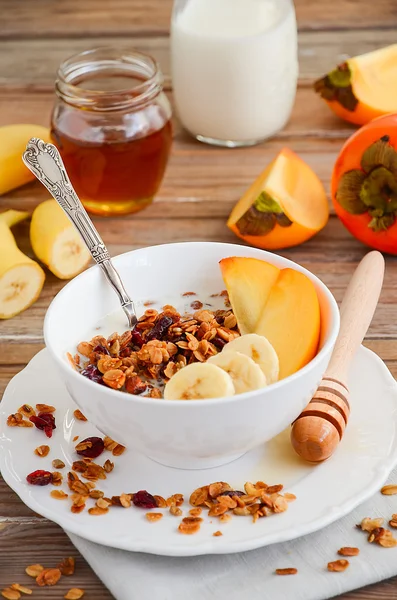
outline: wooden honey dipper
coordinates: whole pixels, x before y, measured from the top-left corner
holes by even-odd
[[[344,433],[350,413],[350,408],[348,399],[349,391],[346,384],[350,364],[368,329],[377,305],[382,286],[385,265],[383,257],[378,251],[371,251],[360,262],[351,279],[344,296],[340,310],[341,323],[339,332],[327,370],[313,398],[293,424],[291,432],[291,442],[298,455],[309,462],[320,462],[330,457],[336,448]]]

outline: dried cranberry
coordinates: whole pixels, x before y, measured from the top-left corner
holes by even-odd
[[[89,364],[85,369],[81,371],[81,374],[91,380],[97,383],[103,384],[102,374],[97,367],[93,364]]]
[[[101,344],[99,344],[93,348],[93,352],[94,352],[102,354],[110,355],[110,354],[107,348]]]
[[[220,494],[220,496],[227,496],[231,497],[236,496],[240,497],[245,495],[245,492],[234,490],[228,490],[230,491],[226,491]]]
[[[98,457],[104,450],[104,443],[102,438],[96,437],[89,437],[79,443],[77,447],[87,444],[87,448],[79,450],[76,450],[77,454],[85,457],[94,459]]]
[[[132,331],[131,343],[133,346],[137,346],[140,348],[143,346],[144,342],[144,341],[141,334],[138,330],[134,329]]]
[[[219,336],[215,336],[211,341],[218,349],[223,349],[227,342]]]
[[[157,508],[157,504],[155,498],[149,493],[145,490],[141,490],[133,495],[133,502],[135,506],[142,508],[148,509]]]
[[[31,416],[30,419],[38,429],[43,430],[48,438],[52,438],[52,431],[56,428],[54,415],[50,413],[40,413],[36,416]]]
[[[51,472],[43,470],[37,470],[27,475],[26,479],[30,485],[35,485],[44,486],[52,483],[53,477]]]
[[[173,318],[169,316],[165,315],[158,320],[152,329],[146,337],[146,341],[157,340],[161,340],[164,336],[169,328],[173,323]]]

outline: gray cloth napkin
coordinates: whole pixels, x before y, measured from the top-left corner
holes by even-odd
[[[355,527],[364,517],[385,517],[386,528],[392,513],[397,513],[397,496],[384,496],[378,493],[346,517],[318,532],[293,541],[270,546],[257,550],[239,554],[203,556],[186,558],[164,557],[118,550],[94,544],[72,534],[68,534],[73,543],[117,600],[187,600],[240,600],[243,596],[253,600],[322,600],[397,575],[397,548],[388,549],[368,543],[366,534]],[[337,550],[343,546],[354,546],[360,549],[360,556],[349,558],[350,565],[344,573],[333,573],[326,571],[327,563],[342,557],[337,556]],[[280,577],[274,574],[275,568],[295,567],[299,570],[297,575]],[[389,478],[392,483],[397,482],[397,468]]]

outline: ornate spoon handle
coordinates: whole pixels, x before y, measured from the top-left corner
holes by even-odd
[[[120,277],[111,260],[108,250],[74,190],[67,173],[60,155],[56,147],[38,138],[33,138],[28,142],[26,150],[23,155],[23,161],[41,183],[45,186],[67,215],[80,234],[90,252],[93,259],[102,269],[108,281],[117,294],[123,309],[128,319],[130,327],[134,326],[137,320],[133,302],[126,291]]]

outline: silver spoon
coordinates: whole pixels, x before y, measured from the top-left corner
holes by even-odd
[[[108,281],[118,296],[131,328],[136,324],[137,320],[135,308],[133,302],[126,291],[120,277],[111,260],[108,250],[84,208],[71,183],[60,155],[56,147],[38,138],[31,138],[22,157],[25,164],[35,176],[48,190],[77,229],[96,263],[101,267]]]

